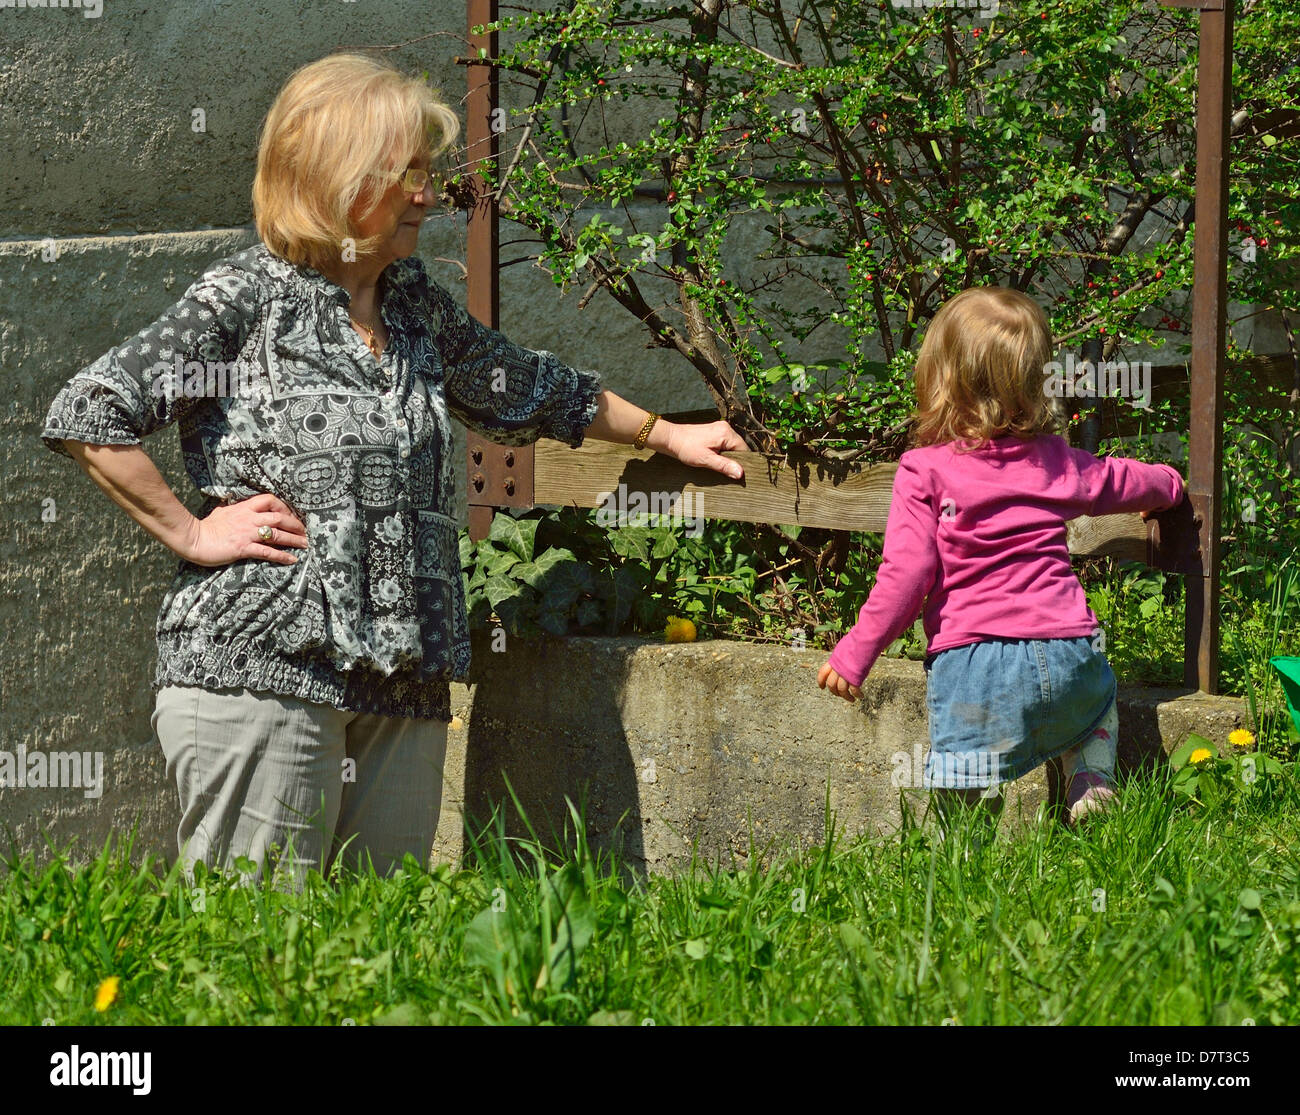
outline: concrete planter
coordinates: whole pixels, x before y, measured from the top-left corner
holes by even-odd
[[[468,849],[464,820],[477,827],[500,806],[509,834],[526,835],[505,785],[508,779],[539,835],[548,840],[567,817],[566,798],[584,801],[592,846],[618,849],[633,872],[672,873],[689,864],[693,845],[705,859],[746,861],[752,833],[758,849],[773,842],[823,843],[827,802],[843,834],[888,833],[901,822],[899,784],[918,777],[926,743],[925,677],[921,663],[886,659],[873,668],[860,703],[850,707],[814,685],[825,652],[723,641],[671,645],[639,638],[509,639],[499,654],[484,631],[475,635],[473,683],[452,687],[453,712],[435,861],[459,861]],[[31,733],[30,748],[99,751],[106,755],[103,794],[94,798],[78,789],[0,789],[0,825],[19,852],[49,858],[42,830],[59,849],[77,839],[74,858],[85,859],[111,834],[121,838],[138,824],[135,851],[174,858],[177,800],[149,725],[150,697],[145,682],[126,697],[117,720],[86,723],[75,737]],[[1163,757],[1192,731],[1220,741],[1247,720],[1244,701],[1169,690],[1129,689],[1120,694],[1121,760],[1128,768]],[[1011,787],[1004,824],[1023,823],[1057,791],[1050,770],[1040,770]],[[905,795],[923,804],[925,792],[900,787]]]
[[[815,678],[826,652],[724,641],[670,645],[638,638],[509,639],[504,651],[493,654],[487,636],[475,636],[473,685],[453,689],[453,706],[462,724],[451,732],[442,819],[435,856],[452,859],[463,851],[462,817],[477,825],[501,804],[509,833],[525,834],[505,784],[506,777],[540,836],[563,824],[566,795],[576,802],[584,791],[589,834],[595,847],[618,847],[631,868],[670,873],[689,863],[693,844],[704,858],[745,861],[751,846],[792,838],[808,846],[825,840],[825,809],[828,802],[844,835],[890,832],[901,822],[900,793],[916,807],[925,805],[926,793],[898,785],[919,779],[927,738],[924,667],[918,662],[885,659],[872,668],[861,702],[851,706],[816,688]],[[1247,721],[1245,701],[1169,689],[1120,689],[1120,765],[1128,770],[1163,758],[1193,731],[1218,741]],[[1059,796],[1058,774],[1048,766],[1010,787],[1003,824],[1023,824]]]

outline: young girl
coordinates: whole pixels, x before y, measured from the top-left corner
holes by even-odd
[[[1051,333],[1043,311],[1030,298],[1009,288],[966,289],[941,307],[928,329],[915,369],[914,445],[898,463],[877,581],[853,629],[842,638],[818,674],[818,685],[852,702],[877,656],[924,611],[930,744],[923,785],[938,792],[939,806],[994,795],[998,784],[1019,778],[1054,757],[1063,763],[1069,824],[1111,803],[1117,742],[1116,681],[1096,636],[1099,624],[1070,565],[1065,522],[1077,516],[1166,510],[1182,502],[1185,485],[1175,468],[1112,457],[1099,459],[1058,437],[1061,405],[1048,395]]]

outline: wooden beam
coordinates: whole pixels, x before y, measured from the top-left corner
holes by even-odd
[[[534,497],[537,504],[597,508],[622,486],[621,505],[635,507],[634,499],[667,514],[877,533],[885,532],[897,463],[870,465],[841,480],[817,474],[813,468],[771,468],[763,455],[746,451],[727,454],[745,467],[747,477],[741,483],[682,464],[663,455],[590,440],[577,449],[546,439],[536,443]],[[1147,523],[1137,513],[1073,519],[1067,526],[1067,543],[1072,555],[1141,561],[1156,568],[1183,571],[1186,556],[1161,550],[1155,522]]]
[[[666,456],[610,443],[588,441],[576,450],[545,439],[536,445],[534,497],[538,503],[592,508],[600,506],[606,493],[615,493],[625,484],[628,496],[677,493],[703,517],[883,532],[891,499],[895,463],[883,464],[865,469],[837,484],[825,478],[810,477],[805,469],[802,485],[790,466],[771,468],[763,455],[746,451],[728,453],[745,468],[746,478],[741,483],[697,468],[689,468]]]

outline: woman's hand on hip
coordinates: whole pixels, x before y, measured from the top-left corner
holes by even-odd
[[[306,528],[285,503],[273,495],[262,493],[243,500],[216,507],[205,519],[194,518],[180,556],[199,566],[214,567],[245,559],[265,560],[281,564],[294,564],[298,559],[290,550],[308,548]]]

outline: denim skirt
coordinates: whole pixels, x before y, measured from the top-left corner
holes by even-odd
[[[925,763],[923,784],[926,788],[975,789],[1017,779],[1086,739],[1100,723],[1117,695],[1116,679],[1104,653],[1094,648],[1090,637],[1042,639],[991,638],[929,654],[925,660],[930,747]]]

